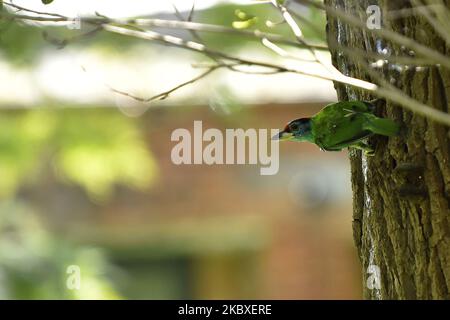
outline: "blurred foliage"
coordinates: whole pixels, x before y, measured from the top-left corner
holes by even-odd
[[[0,202],[0,299],[116,299],[120,298],[109,277],[113,272],[102,252],[95,248],[78,247],[59,239],[54,238],[45,230],[35,214],[21,202]],[[67,271],[70,266],[77,266],[80,271],[80,289],[72,289],[67,285],[70,275]]]
[[[111,195],[114,185],[121,184],[137,189],[143,189],[149,186],[156,176],[156,164],[135,122],[114,110],[90,109],[88,110],[63,109],[3,112],[0,118],[0,179],[0,197],[12,196],[23,183],[32,183],[40,172],[45,174],[47,170],[42,170],[45,165],[52,164],[57,178],[82,186],[94,200],[105,200]]]
[[[9,19],[0,18],[0,53],[10,62],[19,65],[25,65],[30,64],[38,57],[37,53],[41,52],[44,47],[49,45],[43,38],[40,29],[32,26],[17,23]]]
[[[50,105],[51,109],[35,109],[27,111],[1,111],[0,119],[0,298],[46,299],[65,298],[104,299],[120,298],[108,276],[113,271],[102,252],[95,248],[78,247],[58,237],[53,237],[45,230],[35,214],[25,204],[17,202],[18,192],[22,186],[42,187],[51,172],[55,178],[62,182],[82,187],[91,199],[103,202],[113,195],[115,185],[122,185],[141,190],[148,187],[155,181],[157,174],[156,164],[139,127],[139,120],[125,117],[115,109],[98,109],[86,105],[84,109],[59,108]],[[156,247],[139,245],[133,250],[127,245],[115,250],[129,260],[129,255],[135,250],[146,255],[172,254],[191,250],[195,252],[205,252],[204,242],[210,250],[229,250],[230,246],[244,247],[260,246],[261,235],[248,233],[255,228],[254,220],[247,224],[241,218],[230,228],[230,222],[220,223],[238,234],[232,237],[225,233],[217,232],[218,226],[205,226],[206,234],[200,230],[197,222],[189,227],[185,225],[174,228],[168,245],[162,246],[161,241],[155,241]],[[14,22],[0,17],[0,57],[10,63],[31,67],[42,55],[54,50],[63,50],[62,41],[88,31],[89,26],[80,30],[70,30],[64,27],[45,27]],[[239,29],[256,30],[284,35],[287,39],[295,40],[287,24],[278,24],[282,19],[280,13],[270,4],[239,5],[227,3],[194,13],[194,21],[215,24]],[[178,289],[190,262],[181,259],[172,264],[154,266],[152,270],[147,263],[130,268],[143,275],[124,291],[129,297],[142,291],[141,296],[161,294],[167,297]],[[87,47],[125,56],[139,45],[152,46],[148,41],[101,32],[67,45],[78,49]],[[234,122],[229,126],[236,127],[240,123],[244,124],[250,115],[226,87],[217,86],[217,92],[210,100],[210,108],[221,115],[222,122]],[[231,34],[199,33],[206,44],[214,49],[232,53],[247,45],[261,46],[260,40]],[[313,22],[313,27],[298,20],[306,39],[324,41],[325,33],[315,33],[314,26],[323,31],[324,15],[313,8],[304,8],[301,14]],[[71,264],[81,268],[82,282],[80,290],[69,290],[66,285],[68,276],[67,269]],[[181,30],[163,30],[174,35],[192,36],[188,32]],[[152,231],[156,240],[160,237],[164,240],[170,230],[164,230],[160,234]],[[154,285],[153,292],[146,293],[148,281]],[[128,234],[137,233],[134,226]],[[149,232],[145,230],[146,238]]]
[[[221,4],[208,9],[196,12],[193,19],[198,22],[222,25],[227,27],[244,28],[283,35],[288,39],[295,40],[295,37],[287,24],[278,24],[282,19],[280,12],[269,3],[263,3],[259,4],[246,5],[226,4]],[[306,24],[298,20],[298,22],[306,39],[325,42],[326,37],[324,29],[322,34],[317,34],[316,29],[322,30],[325,23],[325,16],[317,9],[306,7],[302,7],[303,11],[298,14],[312,22],[312,25]],[[228,34],[220,34],[206,33],[201,37],[208,45],[216,49],[227,50],[249,44],[259,45],[260,41],[256,39]],[[268,26],[268,21],[275,23],[275,26]]]

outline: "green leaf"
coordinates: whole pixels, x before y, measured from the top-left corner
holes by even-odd
[[[233,28],[238,29],[243,29],[248,28],[253,25],[257,22],[257,17],[253,15],[248,14],[240,9],[236,9],[234,13],[235,13],[235,16],[240,20],[236,21],[233,21],[232,24]]]
[[[253,18],[243,21],[233,21],[232,23],[232,27],[236,29],[245,29],[250,27],[256,23],[257,21],[257,17],[253,17]]]
[[[54,1],[52,0],[41,0],[43,4],[47,5],[48,4],[52,3]]]

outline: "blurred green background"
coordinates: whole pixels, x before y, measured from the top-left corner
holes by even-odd
[[[273,176],[259,176],[259,166],[241,165],[174,165],[170,158],[172,146],[171,133],[178,128],[193,130],[193,120],[202,120],[204,128],[280,128],[291,119],[311,115],[336,97],[331,83],[286,75],[269,76],[236,74],[224,71],[175,93],[165,100],[146,105],[112,91],[112,87],[144,97],[164,91],[198,73],[190,64],[210,62],[206,57],[102,32],[71,41],[90,29],[83,24],[79,30],[18,22],[2,17],[0,21],[0,162],[0,299],[305,299],[360,298],[360,272],[351,236],[351,197],[349,169],[345,153],[325,153],[308,144],[284,144],[280,146],[280,172]],[[192,20],[239,28],[258,29],[294,38],[276,10],[270,4],[248,1],[239,3],[200,0]],[[13,3],[46,11],[87,15],[96,12],[110,16],[133,14],[176,20],[169,0],[147,6],[144,1],[128,1],[124,9],[120,1],[109,1],[107,9],[100,1],[80,2],[57,0],[47,7],[34,0]],[[204,33],[200,39],[216,50],[274,61],[280,58],[257,41],[233,35]],[[325,18],[313,9],[291,4],[307,40],[324,43]],[[158,29],[163,32],[189,38],[194,36],[187,31]],[[191,4],[177,1],[181,14],[187,18]],[[314,64],[297,60],[288,62],[314,68]],[[296,54],[308,56],[308,52],[291,48]],[[74,275],[80,286],[73,287]]]

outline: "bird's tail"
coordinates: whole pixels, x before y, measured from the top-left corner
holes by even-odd
[[[367,114],[366,117],[367,117],[367,121],[365,122],[364,129],[368,130],[376,134],[387,136],[393,136],[397,135],[400,131],[400,125],[393,121],[394,120],[384,118],[380,118],[370,114]]]

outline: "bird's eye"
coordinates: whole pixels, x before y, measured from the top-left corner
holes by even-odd
[[[295,124],[291,124],[290,127],[290,129],[293,131],[297,131],[298,129],[298,125],[294,123]]]

